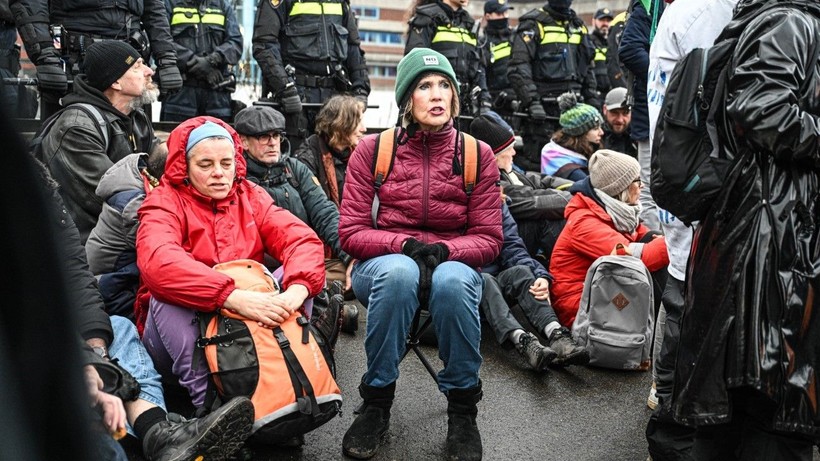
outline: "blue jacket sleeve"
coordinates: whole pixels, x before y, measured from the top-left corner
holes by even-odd
[[[534,260],[529,254],[523,241],[519,235],[517,225],[510,212],[506,202],[502,207],[503,244],[499,258],[499,262],[502,270],[518,265],[522,265],[530,268],[536,278],[545,278],[552,281],[552,278],[540,263]]]
[[[645,10],[640,1],[636,1],[622,36],[618,51],[619,58],[624,66],[637,76],[641,76],[645,80],[648,73],[649,61],[649,38],[651,25],[651,21],[647,11]]]

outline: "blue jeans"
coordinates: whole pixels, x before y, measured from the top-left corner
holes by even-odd
[[[166,409],[160,375],[156,370],[149,354],[138,336],[136,326],[127,318],[119,316],[110,316],[114,335],[114,339],[109,348],[109,356],[118,359],[120,365],[132,375],[139,382],[141,389],[139,398]]]
[[[406,349],[406,339],[415,313],[419,306],[417,294],[419,277],[418,267],[412,259],[404,255],[394,254],[375,258],[355,264],[352,274],[352,284],[355,295],[368,310],[365,344],[367,359],[367,370],[362,381],[367,385],[375,387],[384,387],[396,381],[399,374],[398,365]],[[445,393],[453,389],[470,389],[479,384],[479,370],[482,360],[479,348],[481,335],[478,305],[482,295],[483,281],[478,272],[462,263],[448,260],[438,266],[433,274],[429,303],[431,319],[439,341],[439,358],[444,362],[444,369],[438,373],[439,389]]]

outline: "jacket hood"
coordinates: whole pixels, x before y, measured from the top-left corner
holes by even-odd
[[[112,196],[122,191],[138,189],[144,189],[144,184],[143,177],[140,172],[139,163],[141,158],[147,159],[149,154],[143,153],[135,153],[128,155],[116,163],[104,173],[96,189],[96,194],[104,200],[108,200]]]
[[[815,0],[740,0],[735,7],[733,18],[716,40],[715,43],[727,38],[739,37],[749,22],[758,17],[760,13],[767,9],[773,8],[779,6],[791,6],[808,11],[814,15],[820,17],[820,4]]]
[[[73,103],[84,103],[93,105],[103,110],[114,114],[130,126],[130,118],[115,108],[104,94],[100,91],[92,87],[86,82],[84,74],[79,74],[73,78],[73,92],[64,97],[62,100],[63,107]]]
[[[573,197],[566,206],[564,215],[567,219],[574,211],[582,209],[587,209],[594,213],[604,221],[612,221],[612,219],[606,211],[604,206],[593,189],[589,177],[576,182],[571,186],[569,190],[573,195]]]
[[[175,187],[179,187],[187,184],[188,171],[185,148],[191,131],[208,121],[215,123],[225,128],[232,136],[234,143],[234,154],[236,165],[236,174],[231,194],[235,191],[236,185],[246,177],[247,166],[239,136],[231,126],[219,119],[208,116],[199,116],[181,123],[170,134],[167,142],[168,150],[165,173],[161,180],[161,184],[167,184]]]

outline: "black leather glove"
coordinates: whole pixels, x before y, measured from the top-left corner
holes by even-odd
[[[212,67],[217,68],[223,64],[224,64],[224,59],[221,53],[215,51],[211,53],[206,57],[208,61]]]
[[[213,68],[207,58],[203,56],[194,56],[187,64],[187,72],[189,75],[201,80],[207,80],[208,75]]]
[[[40,92],[44,92],[62,95],[66,93],[68,88],[67,83],[67,76],[59,63],[40,63],[36,67],[38,81],[37,85]]]
[[[422,308],[427,307],[431,289],[433,272],[440,263],[446,261],[449,256],[449,249],[443,243],[425,244],[413,238],[409,238],[405,242],[402,248],[402,253],[412,258],[416,263],[419,269],[419,278],[418,299]]]
[[[279,98],[282,110],[286,114],[294,114],[302,112],[302,104],[296,87],[292,85],[288,86],[280,93]]]
[[[529,113],[531,118],[535,121],[542,121],[546,120],[546,113],[541,103],[537,100],[533,100],[530,104],[529,109]]]
[[[157,76],[159,79],[159,86],[163,97],[178,91],[182,88],[183,82],[177,63],[175,55],[166,55],[161,57],[157,57]]]
[[[206,79],[207,83],[213,88],[220,84],[224,79],[221,71],[217,69],[212,68],[210,72],[208,72]]]

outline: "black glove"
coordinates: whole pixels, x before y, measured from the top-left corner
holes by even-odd
[[[36,68],[38,81],[37,85],[40,92],[54,93],[55,94],[64,95],[67,91],[67,77],[62,67],[58,64],[43,63],[37,65]]]
[[[213,68],[207,58],[203,56],[195,56],[187,62],[187,74],[196,78],[200,80],[207,80],[208,75]]]
[[[210,86],[214,88],[224,80],[224,78],[221,71],[217,69],[212,68],[208,73],[205,79]]]
[[[177,63],[175,56],[171,55],[161,57],[157,57],[157,72],[156,74],[159,79],[159,85],[162,97],[172,94],[178,91],[182,88],[183,82]]]
[[[440,263],[446,261],[449,256],[449,249],[443,243],[425,244],[413,238],[409,238],[405,242],[402,248],[402,253],[412,258],[416,263],[419,269],[419,282],[418,295],[420,306],[424,308],[428,305],[432,281],[433,272]]]
[[[295,86],[292,85],[287,87],[280,93],[279,98],[282,110],[286,114],[291,114],[300,113],[302,110],[302,104],[297,90]]]
[[[211,53],[206,57],[208,61],[212,67],[217,68],[224,64],[224,59],[221,53],[215,51]]]
[[[542,121],[546,120],[546,113],[541,103],[537,100],[533,100],[530,104],[529,109],[529,113],[531,118],[535,121]]]

